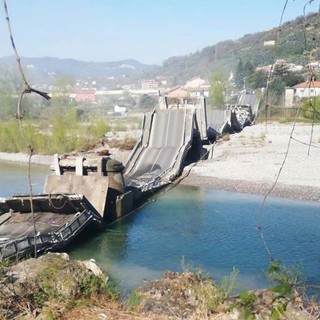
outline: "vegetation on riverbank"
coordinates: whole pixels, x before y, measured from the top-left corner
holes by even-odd
[[[74,151],[87,151],[93,148],[109,132],[114,134],[118,132],[124,132],[139,127],[135,120],[125,122],[120,120],[112,122],[106,119],[94,119],[90,121],[84,122],[78,118],[76,110],[72,108],[65,112],[58,113],[53,119],[51,123],[47,121],[23,120],[22,127],[17,120],[7,121],[0,121],[0,152],[26,152],[28,144],[33,147],[35,153],[40,154],[61,154]],[[128,135],[119,146],[125,149],[134,145],[135,141],[134,137]],[[109,138],[109,144],[114,144],[113,140]]]
[[[67,254],[54,254],[50,253],[37,259],[30,259],[10,265],[2,263],[0,271],[0,313],[1,319],[142,319],[202,319],[270,319],[274,320],[287,319],[315,319],[319,314],[318,306],[310,300],[305,300],[303,288],[299,280],[299,274],[295,269],[285,268],[276,262],[272,262],[266,273],[275,286],[270,290],[245,291],[236,296],[230,296],[235,286],[237,271],[235,270],[220,283],[216,283],[208,276],[198,270],[192,272],[184,268],[182,273],[166,271],[161,279],[147,282],[139,288],[134,289],[129,297],[125,299],[121,298],[116,286],[109,277],[104,275],[93,261],[70,261]]]

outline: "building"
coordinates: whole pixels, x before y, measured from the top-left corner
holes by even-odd
[[[117,115],[123,116],[126,112],[127,111],[126,107],[117,105],[115,105],[114,108],[114,113]]]
[[[76,102],[95,102],[96,100],[95,95],[96,91],[93,89],[76,89],[72,95],[74,98]]]
[[[192,79],[188,81],[187,81],[184,87],[185,90],[189,91],[191,97],[197,97],[204,96],[208,97],[211,86],[209,82],[199,77],[196,77]]]
[[[190,92],[186,89],[182,87],[178,86],[179,87],[175,87],[170,90],[167,95],[169,98],[184,99],[186,99],[190,97]]]
[[[186,82],[185,87],[188,88],[198,88],[205,85],[210,85],[207,81],[199,77],[196,77]]]
[[[269,41],[264,41],[263,45],[264,47],[269,46],[275,46],[276,43],[275,40],[267,40]]]
[[[155,90],[159,88],[159,84],[156,80],[150,79],[152,80],[146,80],[142,81],[142,87],[141,85],[142,90]]]
[[[297,97],[301,99],[304,98],[311,98],[316,96],[320,96],[320,81],[308,81],[295,85],[293,88],[295,97]]]
[[[320,96],[320,81],[307,81],[298,84],[291,88],[287,88],[285,92],[285,107],[289,108],[294,106],[294,102],[298,100],[304,99],[308,99],[313,98],[317,96]]]

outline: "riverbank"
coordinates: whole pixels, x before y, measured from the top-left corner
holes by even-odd
[[[188,176],[179,182],[184,185],[198,186],[230,191],[265,195],[269,193],[274,196],[297,199],[320,201],[320,183],[317,173],[320,169],[320,125],[316,125],[312,128],[311,124],[297,124],[292,135],[293,139],[289,142],[292,129],[292,124],[269,123],[267,127],[263,123],[244,128],[243,132],[226,136],[216,143],[211,158],[191,165],[183,170]],[[27,163],[29,159],[28,154],[18,153],[6,153],[0,152],[0,161]],[[123,163],[127,161],[130,151],[117,148],[110,148],[109,153],[111,157]],[[31,161],[35,164],[50,165],[54,156],[38,155],[33,155]],[[283,164],[281,173],[275,187],[271,189]],[[89,153],[93,154],[98,152],[99,148]],[[309,146],[312,131],[311,146]]]
[[[191,272],[187,270],[181,273],[166,271],[161,279],[150,281],[146,281],[126,298],[121,298],[117,289],[108,275],[105,275],[92,259],[84,261],[70,260],[66,253],[49,253],[36,259],[29,259],[10,266],[6,265],[2,269],[0,288],[2,296],[0,300],[0,319],[63,319],[67,320],[80,319],[139,320],[179,320],[183,319],[196,320],[273,319],[315,320],[318,314],[316,306],[311,305],[307,299],[301,297],[303,290],[294,287],[286,288],[286,294],[265,290],[247,291],[237,296],[230,296],[236,280],[236,273],[232,274],[223,284],[215,283],[213,279],[200,272]],[[76,278],[70,275],[77,274]]]
[[[0,161],[2,161],[14,163],[28,163],[29,161],[29,157],[31,157],[27,154],[21,153],[12,153],[0,152]],[[53,160],[53,156],[49,155],[32,155],[31,160],[33,164],[45,165],[49,165],[51,164]]]
[[[180,184],[206,187],[237,192],[260,194],[264,195],[270,192],[271,195],[276,196],[306,200],[320,200],[320,185],[318,174],[320,167],[320,125],[314,126],[311,141],[311,146],[309,146],[312,129],[311,124],[296,124],[290,140],[293,124],[286,124],[270,123],[267,127],[263,124],[254,125],[246,128],[240,133],[227,136],[217,142],[211,158],[189,168],[190,172],[186,178],[182,180]],[[275,187],[270,191],[277,178],[281,168],[281,172]]]
[[[0,152],[0,161],[12,163],[29,163],[29,155],[24,153],[12,153]],[[50,166],[53,162],[54,155],[42,155],[36,154],[31,156],[31,163],[33,164]],[[126,150],[121,150],[117,148],[110,148],[108,154],[113,158],[124,163],[125,163],[128,157],[129,157],[130,151]],[[81,152],[76,152],[72,153],[76,156],[77,155],[89,156],[94,154],[98,154],[99,148],[90,152],[85,153]]]

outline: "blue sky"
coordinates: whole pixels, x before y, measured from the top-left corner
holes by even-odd
[[[282,10],[286,1],[282,0],[133,0],[7,0],[8,7],[15,43],[20,56],[33,57],[42,57],[46,56],[62,58],[71,58],[86,61],[115,61],[123,59],[135,59],[143,63],[160,64],[166,59],[173,56],[190,54],[205,47],[227,39],[237,39],[246,34],[262,31],[279,26]],[[10,45],[2,2],[1,0],[0,15],[0,56],[13,55]],[[303,8],[307,0],[288,0],[287,8],[284,14],[284,22],[303,14]],[[306,7],[306,12],[316,12],[319,8],[319,0],[315,0]]]

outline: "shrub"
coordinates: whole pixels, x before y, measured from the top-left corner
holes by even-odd
[[[98,120],[98,121],[92,124],[88,127],[88,133],[94,137],[95,138],[99,138],[97,139],[104,137],[105,134],[109,131],[110,131],[110,125],[104,120]]]
[[[308,99],[303,101],[302,110],[303,110],[303,114],[305,118],[310,119],[320,120],[320,99],[312,98],[314,99]]]

